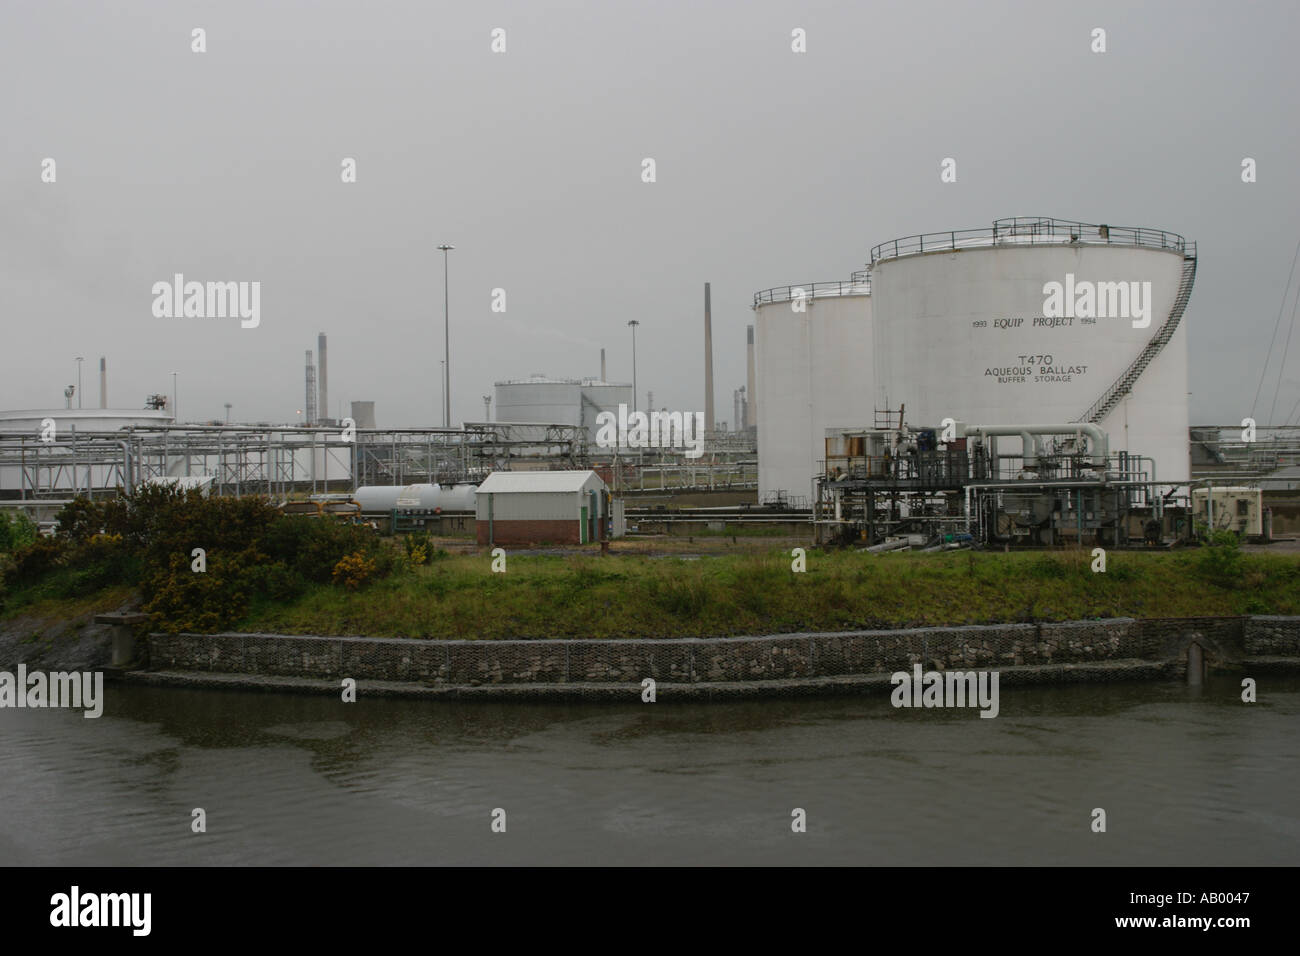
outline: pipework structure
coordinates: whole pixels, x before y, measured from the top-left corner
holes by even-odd
[[[48,441],[43,441],[38,430],[0,431],[0,500],[64,502],[78,495],[111,496],[155,478],[211,477],[211,494],[262,494],[281,499],[300,492],[342,491],[364,485],[427,483],[453,484],[478,480],[494,470],[507,470],[523,461],[555,468],[584,467],[590,460],[586,430],[578,425],[486,422],[468,423],[461,429],[355,429],[355,437],[336,428],[289,425],[174,426],[133,425],[115,430],[61,429]]]
[[[824,468],[814,482],[816,539],[820,542],[881,544],[904,539],[918,546],[941,546],[943,542],[966,541],[982,546],[1135,545],[1159,546],[1193,536],[1187,481],[1159,482],[1153,459],[1123,451],[1111,454],[1108,433],[1090,421],[1049,424],[972,424],[948,420],[933,426],[909,427],[901,410],[885,413],[877,428],[826,430]]]

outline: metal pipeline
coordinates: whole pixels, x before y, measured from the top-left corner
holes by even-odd
[[[127,494],[133,493],[133,478],[132,455],[129,443],[125,440],[119,440],[116,444],[123,449],[124,455],[124,468],[123,477],[125,485],[125,490]]]
[[[1108,434],[1094,423],[1075,422],[1062,424],[1010,425],[1002,426],[965,425],[964,437],[976,436],[982,440],[985,436],[1019,436],[1022,441],[1025,467],[1032,470],[1037,467],[1038,444],[1032,436],[1047,435],[1087,436],[1089,440],[1089,452],[1092,467],[1105,469],[1109,455]]]
[[[1024,493],[1026,489],[1036,489],[1040,492],[1047,493],[1058,488],[1086,488],[1100,490],[1101,486],[1097,482],[1083,481],[1055,481],[1018,483],[1003,481],[997,482],[972,483],[963,487],[965,517],[967,533],[971,533],[972,505],[972,496],[974,491],[999,490],[1014,493]],[[1137,487],[1143,488],[1154,487],[1156,483],[1151,481],[1134,480],[1108,482],[1105,487],[1110,488]],[[1174,481],[1158,483],[1172,487],[1181,487],[1190,483]]]

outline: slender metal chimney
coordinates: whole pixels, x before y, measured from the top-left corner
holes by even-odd
[[[748,325],[747,330],[747,378],[746,411],[745,423],[746,427],[754,427],[757,423],[756,363],[755,352],[754,325]]]
[[[602,383],[606,382],[606,353],[604,348],[601,348],[600,353],[600,379]]]
[[[317,393],[316,370],[312,361],[312,350],[306,350],[305,385],[305,395],[306,401],[304,412],[303,423],[310,426],[316,424],[316,411]]]
[[[108,407],[107,398],[106,357],[101,356],[100,361],[100,408],[105,409]]]
[[[329,419],[329,409],[327,393],[326,337],[325,333],[321,332],[318,336],[317,372],[319,401],[318,409],[319,419],[322,423]],[[312,419],[315,424],[316,419]]]
[[[710,283],[706,282],[704,287],[705,293],[705,314],[704,318],[705,344],[705,425],[706,434],[715,430],[714,411],[713,367],[712,352],[711,313],[711,294]]]

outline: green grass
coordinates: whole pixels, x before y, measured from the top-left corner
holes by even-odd
[[[69,596],[62,590],[44,582],[41,586],[27,589],[17,594],[6,594],[0,616],[0,621],[21,617],[33,617],[52,620],[69,619],[92,613],[106,613],[116,609],[132,597],[135,589],[129,586],[117,585],[101,589],[93,593]]]
[[[438,638],[693,637],[886,627],[1071,620],[1113,617],[1174,617],[1252,613],[1300,614],[1300,556],[1244,554],[1230,563],[1208,560],[1209,549],[1157,554],[1109,552],[1107,573],[1092,574],[1088,552],[892,554],[872,557],[853,552],[808,552],[806,573],[791,573],[789,551],[696,558],[510,556],[506,574],[491,573],[489,556],[454,556],[414,570],[400,570],[354,594],[326,585],[314,587],[292,603],[254,602],[238,630]]]

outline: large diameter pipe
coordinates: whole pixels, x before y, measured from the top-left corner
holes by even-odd
[[[881,544],[870,546],[862,550],[867,553],[877,554],[892,551],[906,549],[912,547],[906,538],[902,538],[893,541],[889,541]]]
[[[965,425],[964,436],[1019,436],[1026,445],[1026,462],[1035,457],[1035,444],[1029,436],[1040,435],[1059,435],[1088,436],[1093,468],[1105,468],[1109,457],[1108,433],[1093,423],[1074,422],[1061,424],[1012,425],[1000,426]]]

